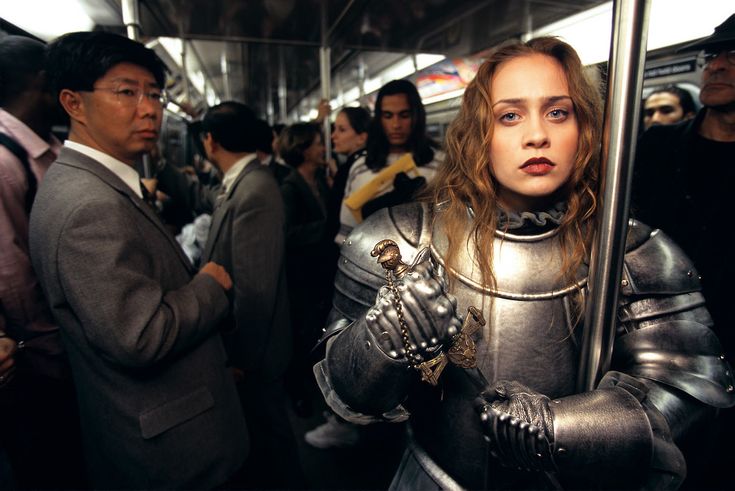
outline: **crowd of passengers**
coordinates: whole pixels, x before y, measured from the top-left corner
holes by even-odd
[[[732,262],[728,260],[729,208],[724,202],[735,152],[735,19],[733,15],[697,45],[704,70],[698,109],[688,92],[672,85],[653,91],[642,104],[643,126],[635,166],[630,232],[624,278],[652,278],[643,288],[623,289],[612,369],[594,392],[608,402],[600,414],[628,410],[627,421],[605,420],[588,401],[578,404],[564,356],[579,353],[587,265],[598,207],[602,92],[588,81],[572,48],[548,37],[502,48],[485,63],[465,94],[461,111],[441,144],[427,135],[426,112],[413,82],[392,80],[378,90],[373,110],[346,106],[333,115],[324,101],[314,122],[271,126],[247,104],[228,100],[207,109],[189,128],[196,151],[192,162],[168,162],[159,150],[167,68],[150,48],[106,31],[65,34],[48,45],[19,35],[0,38],[0,457],[1,484],[14,489],[300,489],[312,487],[300,462],[298,438],[319,449],[359,446],[372,422],[414,422],[392,489],[489,485],[476,476],[496,472],[498,486],[552,487],[561,482],[575,486],[720,488],[727,459],[731,458],[733,379],[727,360],[733,351]],[[522,323],[503,289],[509,283],[497,234],[520,243],[556,235],[562,244],[550,263],[549,292],[572,291],[564,299],[569,331],[554,342],[553,320],[540,320],[548,339],[497,326]],[[435,370],[426,364],[456,345],[475,301],[486,316],[476,337],[479,371],[492,376],[483,391],[457,397],[456,366]],[[411,272],[390,282],[369,252],[377,240],[399,238]],[[318,389],[328,405],[321,424],[300,436],[292,426],[293,415],[310,418]],[[637,364],[648,348],[677,358],[670,366]],[[575,437],[564,425],[592,427],[600,434]],[[451,421],[447,413],[477,416],[467,428]],[[467,464],[482,440],[486,462]],[[686,271],[670,271],[662,257],[674,258]],[[561,456],[570,445],[577,462],[571,467]],[[631,258],[650,241],[643,265]],[[553,382],[537,372],[531,352],[542,370],[557,374]],[[607,455],[606,465],[577,455]],[[330,135],[323,135],[323,120],[333,118]],[[531,451],[531,432],[545,448]],[[574,417],[563,414],[559,403],[572,405]],[[511,278],[531,274],[516,264]],[[331,138],[332,155],[325,155],[325,138]],[[451,430],[431,434],[431,423]],[[461,436],[476,443],[454,447]],[[702,449],[707,438],[716,441],[709,452]],[[466,285],[479,285],[479,293],[466,293]],[[534,72],[530,83],[517,76]]]

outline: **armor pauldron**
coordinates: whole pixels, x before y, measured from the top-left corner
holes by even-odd
[[[409,203],[405,205],[393,207],[388,209],[388,213],[397,231],[404,240],[415,248],[418,248],[422,238],[426,236],[427,231],[426,228],[431,222],[429,209],[425,204],[419,203]]]
[[[729,365],[721,354],[721,346],[715,334],[705,326],[697,322],[686,320],[668,320],[655,325],[630,332],[617,339],[613,353],[612,368],[632,376],[645,378],[680,390],[700,401],[715,407],[723,408],[732,406],[735,401],[733,390],[734,383]]]
[[[653,434],[645,411],[635,396],[628,391],[618,387],[606,388],[553,400],[550,408],[553,415],[554,432],[553,453],[554,463],[560,471],[571,474],[588,472],[592,468],[604,475],[612,475],[618,472],[645,472],[650,462],[653,451]]]
[[[348,319],[354,320],[363,315],[368,308],[374,304],[377,292],[385,283],[385,274],[381,267],[370,254],[377,238],[389,238],[397,242],[400,249],[404,255],[403,260],[410,264],[414,259],[417,252],[417,245],[425,227],[424,207],[416,204],[381,210],[372,215],[346,238],[340,250],[341,255],[335,280],[335,291],[333,307]],[[411,225],[411,229],[404,231],[400,228]]]
[[[692,292],[678,295],[661,297],[647,297],[622,305],[618,315],[619,319],[622,323],[636,324],[669,315],[679,314],[685,312],[693,314],[691,319],[706,325],[711,325],[711,318],[705,309],[699,308],[705,306],[705,300],[703,296],[700,292]]]
[[[665,294],[674,295],[702,290],[699,276],[692,262],[674,242],[660,230],[653,230],[648,239],[628,250],[625,256],[621,293],[626,296],[653,294]]]

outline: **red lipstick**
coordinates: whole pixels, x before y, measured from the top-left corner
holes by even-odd
[[[543,157],[538,158],[532,158],[528,160],[519,168],[524,172],[530,175],[535,176],[542,176],[548,174],[553,168],[555,164],[549,160]]]

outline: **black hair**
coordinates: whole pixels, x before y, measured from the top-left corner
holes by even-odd
[[[272,128],[276,135],[276,136],[280,136],[283,131],[286,127],[288,125],[281,123],[275,123]]]
[[[0,106],[5,106],[8,102],[22,94],[28,86],[33,77],[37,76],[44,70],[45,58],[45,46],[42,42],[23,36],[10,35],[0,39]]]
[[[369,111],[362,107],[346,107],[340,110],[340,113],[344,113],[348,120],[351,128],[358,134],[367,132],[369,128],[371,116]]]
[[[227,151],[238,153],[245,152],[254,152],[256,148],[254,133],[256,122],[255,112],[247,106],[241,103],[233,101],[226,101],[210,108],[203,118],[200,131],[202,136],[210,133],[213,139]]]
[[[166,66],[154,51],[140,43],[119,35],[102,31],[93,32],[75,32],[66,34],[53,41],[48,47],[47,62],[47,70],[52,88],[57,96],[64,89],[76,91],[87,91],[93,89],[95,83],[113,67],[124,62],[131,63],[146,69],[152,74],[160,88],[165,88]]]
[[[667,85],[667,86],[653,90],[648,96],[649,99],[653,94],[666,93],[670,93],[677,96],[684,115],[691,113],[693,114],[697,112],[696,104],[690,92],[682,88],[675,85]]]
[[[255,146],[256,150],[268,154],[273,154],[273,149],[272,145],[274,136],[273,133],[273,129],[265,120],[259,119],[255,123],[254,132]]]
[[[206,159],[207,157],[206,152],[203,145],[202,138],[203,136],[201,130],[201,121],[195,121],[188,123],[188,134],[190,138],[191,143],[193,147],[193,151],[201,157]]]
[[[389,150],[389,143],[384,131],[382,123],[382,101],[385,96],[401,94],[405,94],[411,111],[411,133],[406,144],[408,151],[412,153],[416,165],[421,166],[430,163],[434,157],[434,152],[433,148],[437,146],[426,133],[426,115],[424,107],[415,85],[407,80],[394,80],[382,86],[378,93],[374,113],[368,133],[366,164],[371,170],[376,171],[386,166]]]
[[[290,166],[296,168],[304,163],[304,151],[312,145],[316,137],[320,132],[319,127],[313,123],[296,123],[286,127],[281,134],[280,139],[280,150],[281,158]]]

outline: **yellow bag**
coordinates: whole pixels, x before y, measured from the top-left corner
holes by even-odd
[[[362,214],[362,209],[363,205],[375,197],[382,191],[386,189],[392,185],[396,175],[402,172],[406,173],[413,172],[415,176],[419,176],[418,170],[411,153],[406,153],[390,165],[379,171],[373,179],[354,192],[348,197],[344,199],[344,203],[351,212],[358,224],[363,221]]]

